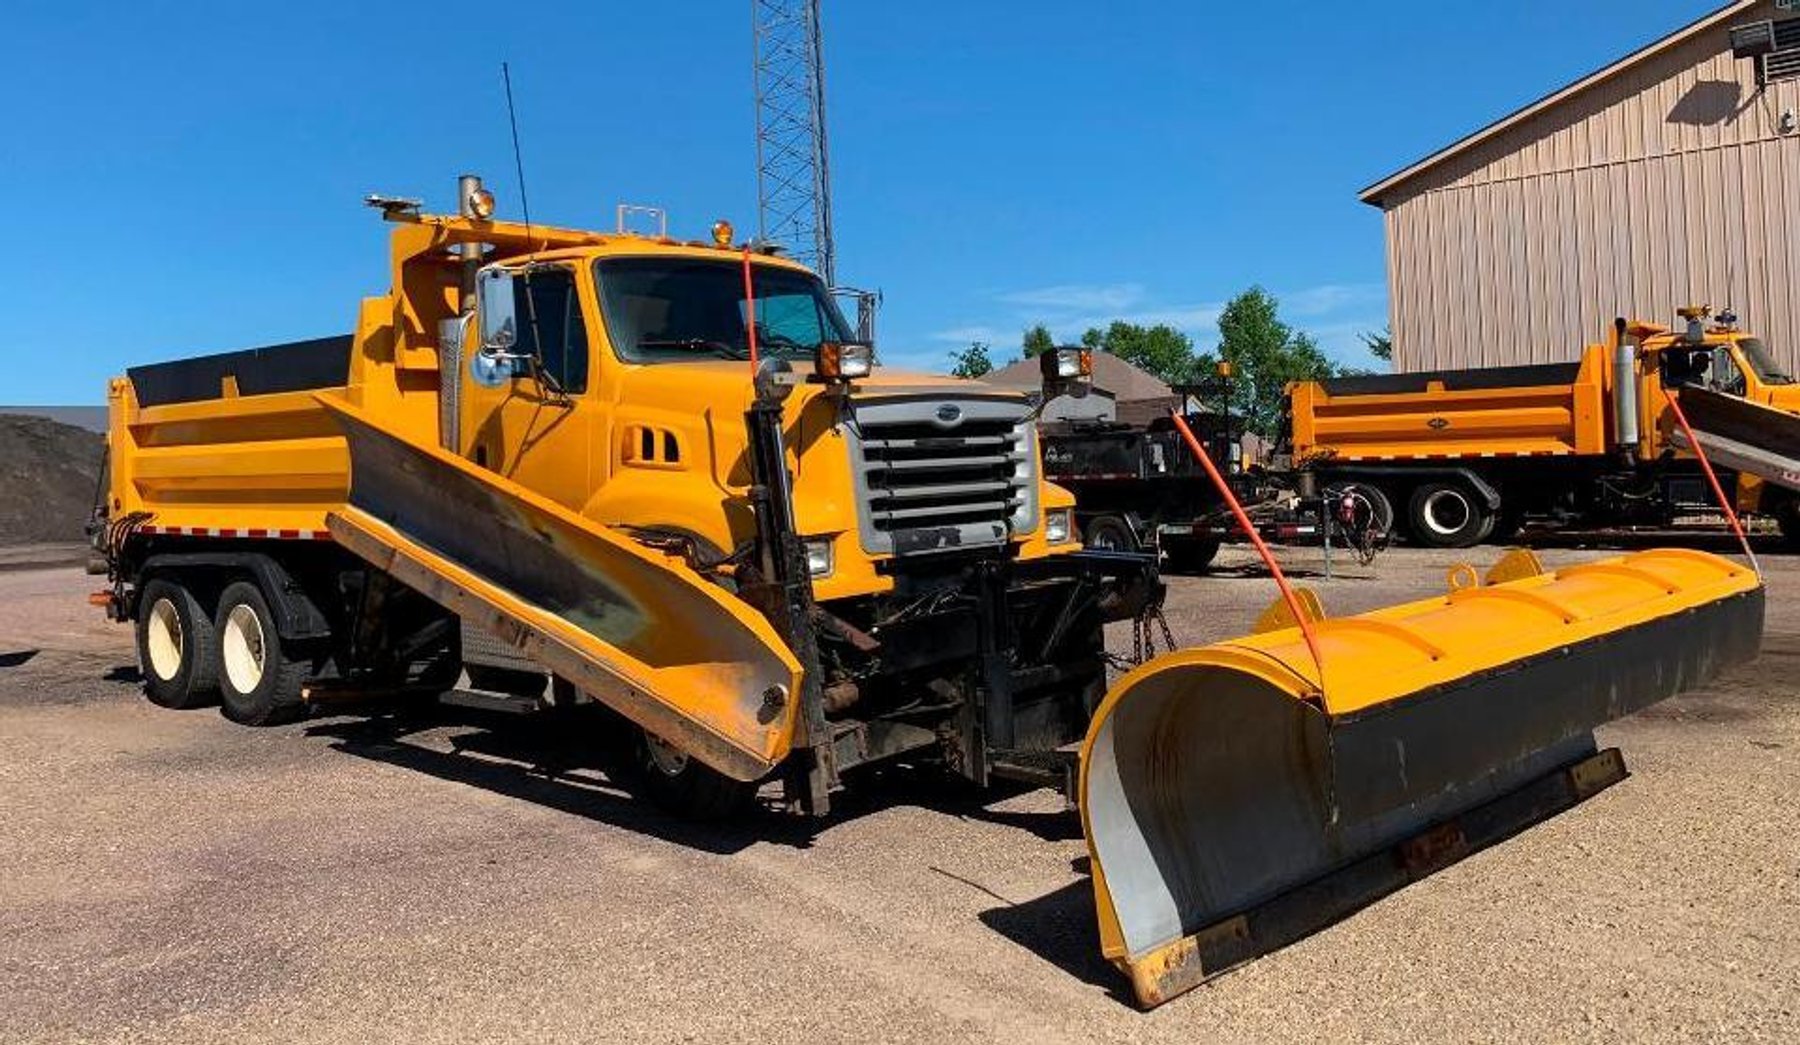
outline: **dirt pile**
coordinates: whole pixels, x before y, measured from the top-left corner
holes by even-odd
[[[90,515],[104,442],[103,436],[92,431],[40,417],[0,413],[0,545],[84,540],[83,527]]]

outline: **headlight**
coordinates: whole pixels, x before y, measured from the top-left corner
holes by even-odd
[[[815,356],[815,374],[826,380],[850,380],[867,377],[872,372],[873,352],[871,345],[849,342],[823,342],[819,346]]]
[[[1050,543],[1060,543],[1070,540],[1072,536],[1071,513],[1067,508],[1047,511],[1045,518],[1045,540]]]
[[[804,544],[808,573],[812,578],[828,577],[833,571],[833,560],[832,541],[828,539],[805,540]]]

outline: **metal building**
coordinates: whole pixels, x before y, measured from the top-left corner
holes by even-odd
[[[1618,314],[1672,324],[1676,307],[1690,303],[1732,308],[1793,370],[1800,345],[1800,0],[1742,0],[1724,8],[1379,181],[1362,192],[1360,199],[1383,210],[1395,364],[1400,371],[1570,360]]]

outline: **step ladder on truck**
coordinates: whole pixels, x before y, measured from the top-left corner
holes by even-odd
[[[1030,399],[975,383],[879,370],[814,274],[717,226],[707,241],[502,222],[478,179],[463,179],[457,216],[425,215],[414,201],[372,198],[393,225],[390,292],[363,300],[352,336],[134,367],[110,384],[110,473],[95,542],[111,585],[95,597],[113,619],[134,623],[148,697],[175,708],[217,702],[247,724],[286,722],[343,693],[440,694],[463,676],[536,683],[540,702],[586,706],[595,747],[624,743],[623,776],[653,799],[693,816],[740,812],[764,784],[779,784],[790,807],[820,817],[863,765],[929,763],[980,786],[1003,778],[1061,785],[1076,797],[1092,849],[1102,943],[1152,1004],[1224,967],[1215,926],[1249,918],[1233,957],[1281,939],[1257,918],[1284,901],[1285,927],[1342,913],[1308,889],[1547,779],[1601,785],[1619,773],[1593,768],[1592,726],[1705,680],[1757,649],[1763,593],[1753,572],[1703,553],[1658,552],[1544,573],[1517,563],[1436,599],[1328,621],[1305,592],[1246,639],[1163,654],[1109,685],[1104,625],[1153,615],[1163,592],[1150,557],[1081,549],[1069,494],[1044,480]],[[1048,393],[1081,387],[1087,367],[1078,351],[1047,362]]]

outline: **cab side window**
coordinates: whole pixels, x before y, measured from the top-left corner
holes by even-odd
[[[586,330],[575,288],[573,269],[559,267],[539,267],[522,274],[513,281],[516,323],[518,328],[518,353],[539,356],[546,372],[564,392],[572,394],[585,392],[588,380],[589,358]]]
[[[1706,383],[1709,388],[1725,394],[1742,397],[1748,392],[1744,376],[1731,354],[1722,347],[1711,352],[1711,366]]]

